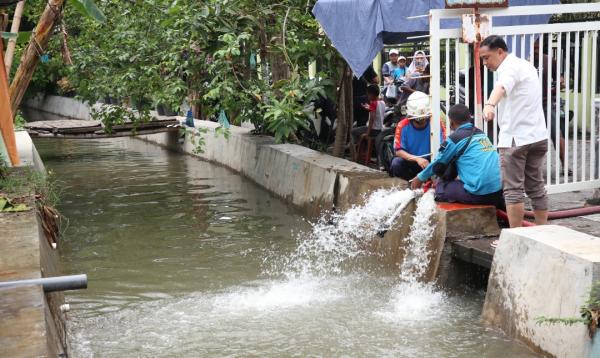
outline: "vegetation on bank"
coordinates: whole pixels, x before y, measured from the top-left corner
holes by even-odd
[[[197,117],[212,119],[224,113],[231,123],[252,122],[257,132],[272,135],[279,141],[297,140],[299,131],[309,126],[305,105],[319,95],[327,95],[334,100],[337,96],[335,88],[342,71],[342,62],[311,13],[315,0],[256,1],[242,0],[156,0],[140,1],[104,0],[96,2],[106,17],[105,23],[99,23],[82,15],[70,6],[65,6],[62,24],[56,29],[45,58],[36,71],[28,93],[40,92],[74,96],[92,102],[100,101],[129,105],[143,113],[158,105],[182,113],[181,104],[188,101]],[[43,4],[28,4],[27,19],[34,23],[43,9]],[[308,67],[313,61],[317,63],[318,72],[313,80],[309,78]],[[63,29],[67,33],[68,54],[63,44]],[[73,65],[67,65],[67,53]]]

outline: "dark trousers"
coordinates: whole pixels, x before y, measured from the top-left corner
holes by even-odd
[[[354,119],[356,122],[356,127],[366,126],[369,118],[369,111],[363,108],[362,105],[369,103],[367,96],[353,97],[353,105]]]
[[[437,184],[435,192],[435,200],[437,201],[455,203],[473,204],[484,205],[493,205],[500,209],[504,209],[505,205],[502,191],[484,195],[477,195],[470,193],[464,189],[464,182],[458,180],[448,182],[440,181]]]
[[[408,181],[414,178],[422,169],[416,162],[410,161],[405,160],[399,157],[395,157],[392,161],[390,168],[390,175],[394,177],[398,177]]]

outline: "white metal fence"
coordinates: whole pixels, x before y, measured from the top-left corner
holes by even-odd
[[[599,159],[600,125],[596,110],[596,95],[598,71],[598,34],[600,22],[583,22],[537,25],[493,27],[493,34],[503,36],[509,47],[509,51],[517,56],[528,60],[538,68],[541,83],[545,84],[544,105],[548,121],[554,121],[556,130],[553,138],[548,124],[548,153],[546,167],[547,188],[549,193],[565,192],[600,187]],[[461,29],[440,29],[440,22],[445,19],[459,19],[466,10],[443,10],[431,10],[430,18],[431,74],[431,89],[432,103],[445,103],[445,109],[456,103],[464,103],[475,111],[476,125],[484,130],[497,145],[498,136],[497,122],[483,123],[480,112],[473,103],[474,73],[468,46],[460,43]],[[513,7],[505,9],[488,9],[479,12],[493,17],[535,15],[562,13],[577,13],[600,11],[600,3],[530,6]],[[485,103],[497,76],[484,67],[482,78],[483,103]],[[436,152],[439,145],[439,122],[434,120],[431,126],[432,151]],[[440,107],[433,105],[433,118],[440,118]],[[560,146],[564,146],[564,163],[560,157]]]

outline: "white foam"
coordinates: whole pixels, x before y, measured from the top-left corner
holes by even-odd
[[[254,310],[264,311],[311,305],[315,303],[321,303],[333,301],[341,297],[341,293],[334,288],[329,280],[324,280],[313,278],[304,277],[280,281],[270,281],[257,287],[236,287],[233,291],[216,296],[213,303],[214,307],[220,311],[231,311]]]
[[[407,203],[416,196],[412,190],[382,189],[371,194],[364,205],[354,207],[341,214],[335,213],[314,223],[311,231],[298,234],[296,238],[298,245],[295,251],[282,259],[277,260],[279,264],[279,268],[267,270],[267,274],[282,273],[288,277],[316,276],[321,277],[340,274],[345,263],[352,259],[368,253],[365,249],[368,245],[364,245],[375,237],[399,206]]]

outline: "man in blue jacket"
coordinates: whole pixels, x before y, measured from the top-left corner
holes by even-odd
[[[487,204],[499,207],[503,206],[502,184],[498,152],[484,132],[474,126],[471,122],[471,117],[468,107],[458,103],[450,109],[448,114],[453,132],[442,145],[435,160],[413,179],[411,185],[413,189],[420,188],[424,182],[434,175],[434,168],[441,163],[447,165],[455,158],[458,177],[445,181],[440,179],[436,186],[435,199],[439,201],[472,204]]]

